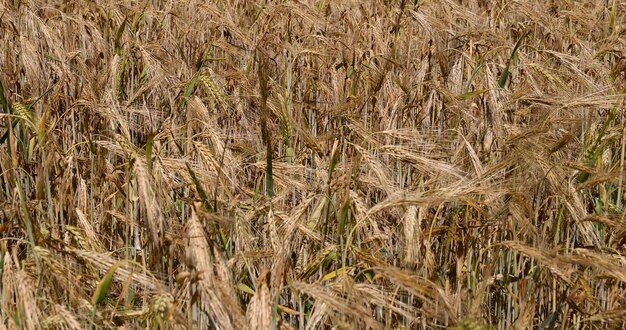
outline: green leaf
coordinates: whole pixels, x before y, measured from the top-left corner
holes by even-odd
[[[511,53],[511,55],[507,64],[505,68],[498,81],[498,85],[500,89],[503,89],[506,83],[509,74],[510,66],[514,59],[519,48],[520,47],[523,40],[529,33],[529,31],[528,31],[518,39]]]
[[[613,108],[611,112],[601,128],[598,133],[594,141],[588,148],[584,156],[583,162],[585,166],[591,167],[595,167],[598,160],[602,152],[602,141],[608,128],[615,118],[617,114],[617,108]],[[577,175],[577,179],[578,183],[583,183],[589,178],[590,174],[585,171],[580,171]]]
[[[2,277],[3,273],[4,260],[5,256],[5,250],[4,252],[1,248],[0,251],[0,278]]]
[[[539,329],[554,329],[556,322],[557,317],[558,315],[556,311],[551,313],[550,313],[542,323],[540,324]]]
[[[206,192],[203,188],[195,173],[192,169],[188,162],[186,165],[188,171],[197,190],[204,207],[209,211],[213,211],[210,205],[208,200],[208,196]]]
[[[2,106],[3,113],[10,113],[10,108],[8,104],[7,100],[4,94],[4,88],[0,80],[0,103]],[[53,90],[54,85],[51,85],[44,93],[37,97],[37,99],[27,106],[27,109],[30,109],[46,95]],[[8,129],[0,138],[0,144],[4,143],[8,139],[9,133]],[[14,129],[21,119],[17,118],[11,122],[11,125]]]
[[[256,293],[254,290],[247,285],[241,282],[240,281],[237,285],[237,289],[243,292],[253,295],[257,294]]]
[[[10,113],[10,108],[9,108],[7,100],[4,93],[4,90],[2,82],[0,80],[0,102],[2,106],[2,111],[7,114]],[[7,130],[0,139],[0,144],[4,143],[8,138],[9,134],[9,129],[7,129]],[[11,126],[14,127],[19,123],[19,119],[15,119],[11,122]]]
[[[373,270],[369,269],[362,272],[365,277],[372,285],[373,281],[375,274]]]
[[[332,279],[340,275],[345,273],[349,268],[350,267],[342,267],[338,269],[327,274],[323,276],[321,280],[323,281]]]
[[[199,180],[189,164],[190,163],[186,163],[187,169],[197,190],[203,205],[208,212],[214,212],[209,202],[207,193],[203,188]],[[219,238],[221,244],[225,252],[228,246],[228,240],[218,224],[214,223],[213,226]]]
[[[345,231],[345,225],[349,214],[351,202],[349,197],[348,197],[345,202],[342,208],[339,218],[339,235],[343,235]]]
[[[488,91],[487,89],[480,89],[478,90],[477,90],[461,94],[456,96],[455,98],[460,101],[462,101],[473,97],[484,93]]]
[[[325,257],[322,263],[323,266],[326,266],[332,262],[337,260],[337,255],[336,251],[330,251]]]
[[[307,279],[313,275],[322,268],[326,266],[331,262],[337,259],[337,253],[334,251],[329,251],[324,255],[323,259],[317,258],[310,263],[304,271],[300,278],[304,280]]]
[[[116,53],[120,55],[121,45],[121,39],[124,31],[127,24],[128,19],[127,15],[124,19],[124,20],[116,32],[116,35],[114,43],[114,48]]]
[[[114,273],[121,265],[125,261],[121,260],[113,265],[107,272],[101,280],[98,285],[92,297],[92,303],[94,307],[105,299],[110,287]]]
[[[540,325],[537,329],[545,329],[554,330],[556,326],[556,322],[559,314],[561,313],[563,306],[563,302],[564,302],[567,295],[568,288],[565,288],[562,293],[559,299],[559,302],[555,311],[549,314],[546,318]]]
[[[590,175],[588,172],[584,171],[580,171],[577,176],[577,178],[576,178],[578,183],[583,183],[587,181]]]
[[[339,161],[339,157],[340,155],[338,147],[337,141],[336,141],[331,152],[332,152],[328,173],[329,173],[329,183],[330,181],[335,168]]]
[[[195,89],[196,83],[200,75],[200,71],[197,71],[187,85],[184,92],[183,97],[180,108],[182,110],[186,108],[188,100],[191,95]]]
[[[347,71],[346,74],[346,78],[350,78],[352,75],[354,71],[352,66],[350,66]]]
[[[260,16],[263,12],[265,8],[266,4],[264,2],[259,9],[257,11],[255,15],[254,21],[256,24],[256,22]]]
[[[4,90],[2,82],[0,80],[0,102],[2,106],[2,109],[3,113],[9,113],[9,109],[7,100],[4,94]]]

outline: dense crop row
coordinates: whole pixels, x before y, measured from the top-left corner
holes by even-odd
[[[624,1],[394,0],[367,1],[121,0],[116,1],[2,0],[0,12],[0,329],[167,328],[269,329],[366,328],[511,328],[590,329],[626,326],[626,226],[624,209],[626,46]]]

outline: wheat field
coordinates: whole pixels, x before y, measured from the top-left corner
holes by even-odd
[[[621,0],[547,1],[515,0],[302,0],[272,1],[218,0],[72,1],[0,0],[0,329],[601,329],[626,327],[625,115],[626,71],[626,2]]]

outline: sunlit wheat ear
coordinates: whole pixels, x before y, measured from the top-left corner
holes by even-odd
[[[151,177],[149,173],[144,159],[136,158],[135,161],[135,169],[137,176],[136,182],[138,186],[138,190],[147,217],[145,220],[140,222],[149,230],[152,244],[158,245],[164,233],[164,220],[160,203],[156,196],[152,183]]]
[[[421,210],[414,206],[408,207],[404,217],[404,234],[406,242],[404,262],[410,267],[415,267],[418,263],[418,259],[421,255],[420,251],[421,247],[422,231],[421,227],[422,217]]]
[[[567,283],[571,283],[575,270],[572,266],[567,267],[566,259],[559,258],[555,258],[553,253],[547,251],[524,245],[519,242],[511,241],[502,242],[502,245],[515,250],[521,253],[532,257],[538,261],[552,273]]]
[[[219,327],[227,329],[232,328],[243,328],[245,318],[243,313],[234,301],[234,298],[227,293],[228,288],[231,284],[216,276],[210,247],[201,224],[193,210],[187,226],[188,251],[187,252],[188,263],[192,266],[199,276],[198,287],[200,295],[199,305],[208,315],[211,321]]]
[[[274,299],[279,296],[281,292],[291,279],[289,276],[289,267],[292,262],[293,249],[299,249],[298,240],[302,239],[297,236],[298,227],[304,219],[308,206],[309,208],[314,199],[311,198],[302,202],[298,207],[294,208],[290,214],[281,215],[282,224],[275,234],[278,243],[280,242],[274,252],[273,260],[270,271],[269,279],[270,295],[270,299]]]
[[[23,325],[25,329],[38,329],[41,327],[40,322],[42,318],[41,312],[38,307],[35,294],[35,287],[29,275],[24,270],[19,270],[16,274],[16,282],[15,291],[17,304],[17,308],[22,312],[24,317],[23,319],[24,323]]]
[[[76,315],[63,306],[58,304],[53,307],[56,315],[62,319],[62,325],[69,329],[74,330],[78,330],[82,329],[79,320]]]
[[[389,194],[397,190],[392,178],[389,175],[388,171],[386,171],[384,166],[369,152],[363,148],[355,144],[355,149],[359,152],[364,159],[365,163],[369,168],[369,170],[373,172],[374,176],[372,177],[368,175],[366,176],[361,176],[360,179],[367,182],[373,186],[384,190],[388,194]]]
[[[3,255],[2,280],[2,300],[0,301],[0,305],[5,313],[9,313],[14,314],[16,309],[15,290],[15,285],[16,277],[15,270],[12,259],[8,251]]]
[[[138,267],[139,265],[131,263],[121,263],[121,265],[117,268],[113,277],[120,282],[124,282],[130,279],[136,284],[141,286],[149,290],[159,290],[163,288],[163,283],[152,274],[145,271]],[[119,261],[108,254],[98,253],[85,250],[80,250],[68,249],[68,252],[87,262],[100,272],[105,273],[111,269]]]
[[[454,299],[440,286],[426,279],[422,278],[400,269],[389,267],[377,268],[375,270],[382,277],[403,288],[415,296],[416,299],[422,301],[422,307],[424,314],[439,320],[448,318],[455,322],[458,318],[456,305],[454,306]]]
[[[273,302],[268,288],[267,277],[267,270],[257,279],[257,284],[256,291],[246,311],[246,319],[250,327],[250,328],[265,329],[272,327],[272,316]]]
[[[340,320],[342,315],[352,318],[354,324],[358,324],[369,329],[382,329],[382,326],[373,320],[369,315],[369,311],[363,306],[356,302],[352,302],[342,297],[338,297],[336,293],[321,286],[299,282],[292,283],[292,287],[300,292],[310,296],[320,303],[320,307],[324,311],[328,309],[335,311],[338,314],[332,315],[332,314],[325,316],[331,318],[336,317]]]
[[[150,304],[148,313],[150,321],[153,327],[160,328],[165,328],[168,324],[172,324],[173,319],[173,315],[170,314],[171,297],[164,295],[155,295]]]
[[[83,293],[84,288],[75,286],[75,282],[79,281],[79,273],[71,271],[78,265],[72,261],[65,258],[64,257],[44,248],[37,246],[36,251],[40,257],[42,262],[42,266],[50,271],[50,279],[52,279],[56,282],[52,285],[56,288],[63,288],[67,295],[68,299],[73,299]]]
[[[92,225],[89,221],[85,215],[79,208],[75,209],[77,217],[77,222],[81,229],[83,230],[84,236],[83,244],[88,244],[91,248],[93,250],[97,252],[102,252],[105,250],[100,239],[99,238]]]

